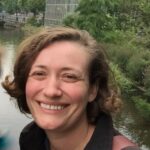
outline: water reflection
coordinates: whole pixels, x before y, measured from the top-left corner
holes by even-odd
[[[12,99],[10,102],[10,98],[5,92],[0,85],[0,128],[1,132],[5,133],[5,139],[7,142],[7,147],[5,147],[5,150],[19,150],[19,148],[18,141],[20,132],[25,125],[29,122],[31,121],[31,120],[27,118],[22,114],[20,113],[18,109],[16,109],[15,105]],[[6,75],[11,74],[12,74],[12,69],[15,56],[15,50],[17,43],[19,43],[21,39],[21,36],[18,37],[19,33],[18,31],[11,31],[0,30],[0,43],[4,49],[2,61],[2,75],[0,81],[2,81]],[[9,146],[8,144],[9,142]]]
[[[13,44],[15,46],[23,39],[24,33],[17,29],[13,30],[7,29],[8,30],[1,28],[0,29],[0,43],[3,43],[7,45],[8,44]]]
[[[149,150],[150,148],[150,139],[149,141],[150,135],[150,124],[142,119],[140,115],[139,116],[132,102],[126,98],[124,100],[124,108],[122,112],[115,117],[115,125],[120,132],[121,132],[128,137],[134,141],[139,144],[140,147],[144,150]]]

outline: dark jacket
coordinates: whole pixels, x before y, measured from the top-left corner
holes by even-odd
[[[101,114],[99,118],[97,124],[96,122],[96,127],[94,132],[90,140],[86,146],[84,150],[112,150],[112,146],[113,136],[116,136],[118,133],[115,132],[113,128],[112,121],[111,117],[105,114]],[[20,150],[50,150],[49,144],[47,139],[46,135],[42,129],[37,126],[34,122],[32,122],[25,127],[21,133],[19,143],[20,141]],[[123,149],[121,150],[140,150],[139,148],[135,147],[127,147]]]

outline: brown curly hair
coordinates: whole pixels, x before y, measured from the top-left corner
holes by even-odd
[[[64,41],[71,41],[76,42],[84,46],[87,51],[91,56],[91,60],[89,68],[89,82],[91,86],[96,84],[98,87],[98,92],[95,100],[90,103],[88,103],[87,108],[87,113],[88,119],[90,123],[94,123],[101,112],[111,113],[119,109],[121,104],[116,91],[110,87],[109,81],[110,77],[110,71],[107,59],[106,60],[105,52],[102,46],[86,31],[81,30],[68,27],[52,27],[54,28],[49,27],[44,29],[38,33],[28,38],[21,43],[19,47],[19,54],[17,58],[14,66],[14,70],[13,74],[14,76],[13,80],[10,80],[8,75],[2,83],[3,87],[11,97],[14,97],[21,112],[27,114],[25,113],[30,113],[26,100],[25,87],[29,72],[33,63],[40,52],[46,47],[50,45],[55,42]]]

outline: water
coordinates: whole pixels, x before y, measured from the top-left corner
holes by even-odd
[[[133,104],[130,100],[131,99],[126,98],[124,101],[124,108],[122,112],[123,113],[118,114],[118,115],[115,119],[115,125],[120,132],[125,135],[130,139],[132,140],[139,145],[142,149],[143,150],[150,150],[150,123],[144,121],[138,113]]]
[[[19,148],[18,141],[20,132],[25,125],[32,120],[28,118],[24,115],[20,113],[13,102],[13,100],[10,100],[10,98],[2,88],[0,85],[0,130],[1,132],[5,132],[5,134],[7,137],[7,141],[9,141],[10,147],[7,147],[8,150],[19,150]],[[21,37],[20,33],[17,31],[13,31],[9,30],[5,31],[0,30],[0,43],[4,49],[2,63],[2,75],[0,80],[1,82],[4,78],[4,76],[12,73],[12,66],[15,54],[15,50],[14,50],[18,42],[20,41]]]
[[[150,150],[150,124],[147,124],[149,123],[143,121],[142,119],[138,114],[133,106],[132,102],[126,98],[124,109],[115,119],[115,125],[118,130],[129,138],[138,143],[143,150]],[[13,100],[10,100],[10,98],[0,86],[0,130],[1,130],[7,134],[9,138],[9,141],[11,141],[11,149],[9,146],[8,150],[19,150],[18,141],[20,132],[25,125],[32,120],[28,118],[24,115],[20,113],[13,102]],[[14,31],[10,30],[0,30],[0,43],[3,47],[5,51],[4,52],[2,62],[2,69],[3,71],[2,76],[0,80],[3,80],[4,76],[8,74],[12,74],[12,69],[13,63],[15,56],[16,51],[15,50],[16,46],[21,40],[23,36],[21,32],[17,30]]]

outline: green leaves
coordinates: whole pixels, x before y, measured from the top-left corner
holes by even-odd
[[[46,1],[44,0],[4,0],[3,3],[4,8],[3,9],[10,13],[24,12],[28,13],[26,12],[33,12],[34,14],[35,15],[36,15],[41,12],[43,13],[45,10],[45,5]],[[1,6],[1,2],[0,0],[0,4]]]
[[[27,7],[29,12],[33,12],[35,16],[40,12],[44,12],[45,10],[45,0],[25,0],[27,1],[26,4],[27,2]]]
[[[150,115],[150,103],[149,103],[144,99],[143,99],[140,97],[134,96],[136,97],[132,97],[133,100],[137,109],[141,116],[143,116],[143,118],[144,118],[148,121],[149,121]]]
[[[14,1],[10,0],[4,0],[3,3],[3,10],[7,11],[9,13],[14,13],[18,12],[19,7],[18,6],[18,0],[12,0]]]
[[[111,63],[109,64],[112,71],[114,75],[115,79],[115,80],[119,86],[121,90],[122,93],[130,94],[129,93],[131,94],[133,91],[133,84],[130,80],[130,79],[127,78],[121,71],[118,66],[118,65],[113,64],[115,63]]]
[[[104,36],[104,31],[109,31],[115,28],[115,18],[111,12],[112,12],[114,6],[112,2],[114,2],[111,0],[81,0],[74,16],[75,16],[75,18],[71,16],[70,16],[64,20],[64,23],[71,26],[79,27],[80,29],[84,29],[89,31],[94,37],[98,39],[102,39]]]
[[[111,32],[117,30],[121,30],[126,31],[128,30],[136,32],[140,32],[141,30],[141,25],[144,29],[149,27],[150,25],[150,20],[149,22],[150,14],[150,3],[147,3],[147,0],[143,0],[139,1],[135,0],[125,0],[127,1],[121,0],[80,0],[80,2],[73,16],[77,16],[75,18],[71,16],[72,17],[65,18],[64,23],[71,26],[79,27],[79,28],[88,30],[93,36],[99,40],[100,39],[106,39],[105,36],[105,32]]]

